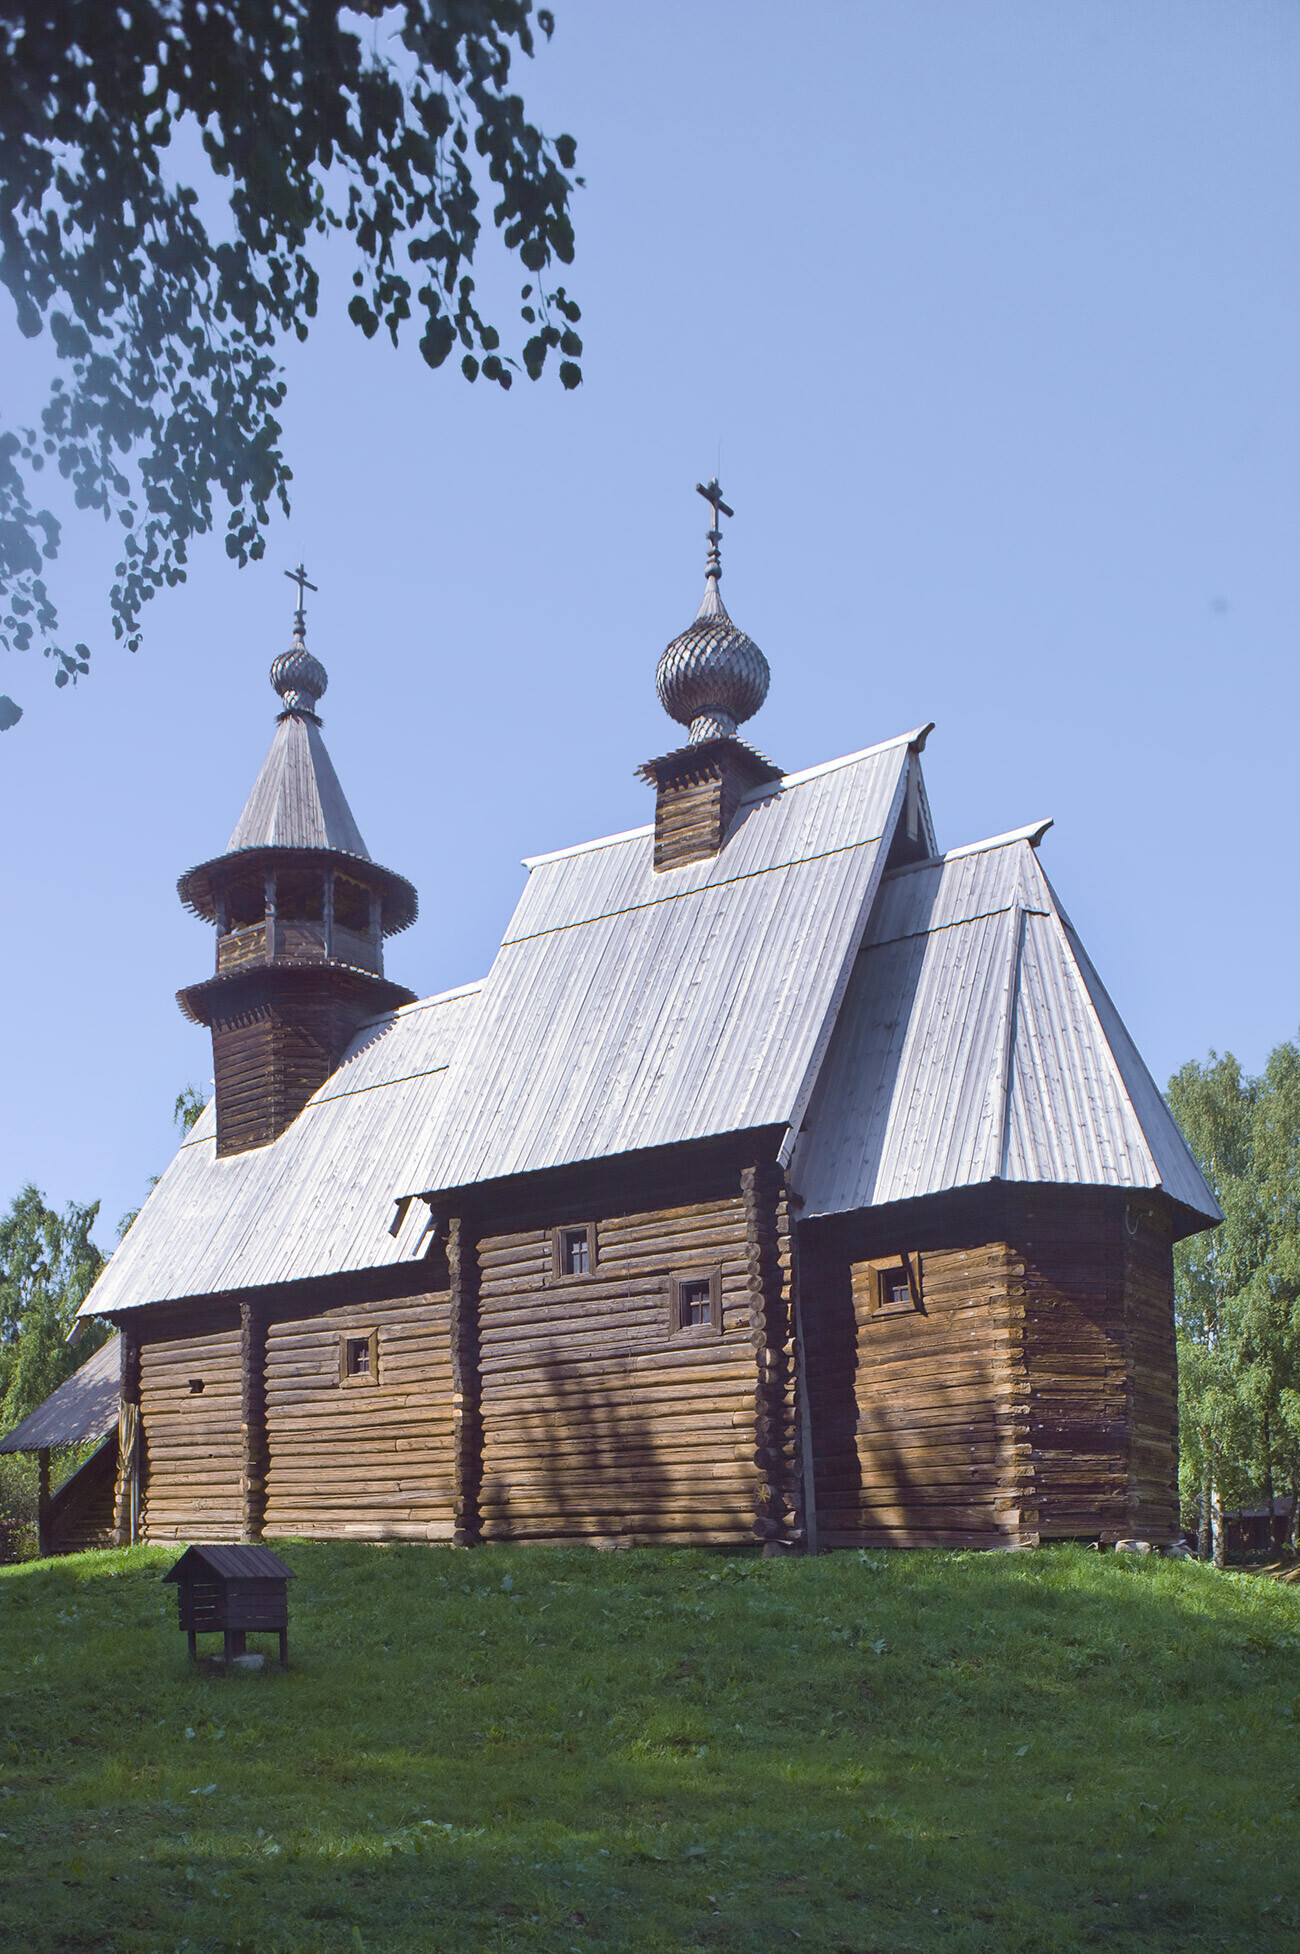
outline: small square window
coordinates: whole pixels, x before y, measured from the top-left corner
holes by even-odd
[[[877,1317],[925,1314],[922,1293],[922,1257],[910,1253],[852,1264],[850,1270],[854,1299],[862,1321]]]
[[[552,1248],[552,1272],[557,1279],[586,1276],[595,1272],[597,1261],[595,1223],[562,1226],[553,1231]]]
[[[900,1264],[877,1272],[878,1306],[884,1309],[911,1310],[913,1306],[911,1287],[906,1267]]]
[[[201,1395],[204,1390],[204,1379],[200,1377],[198,1378],[190,1378],[188,1382],[189,1395]]]
[[[670,1331],[690,1333],[711,1332],[718,1334],[721,1330],[721,1285],[719,1271],[712,1271],[702,1275],[673,1277],[671,1284]]]
[[[341,1361],[341,1380],[345,1383],[365,1384],[377,1382],[377,1332],[373,1331],[366,1333],[347,1334],[342,1338]]]
[[[681,1327],[703,1327],[711,1323],[712,1307],[712,1284],[708,1278],[683,1281],[679,1288],[679,1305]]]

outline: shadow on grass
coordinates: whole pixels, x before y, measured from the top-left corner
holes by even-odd
[[[1300,1598],[1267,1582],[1060,1550],[1024,1556],[850,1554],[807,1562],[656,1552],[600,1557],[578,1549],[441,1551],[297,1542],[283,1549],[296,1571],[291,1673],[206,1681],[188,1670],[156,1549],[7,1571],[0,1581],[0,1647],[6,1677],[0,1799],[0,1935],[8,1949],[221,1949],[738,1948],[804,1947],[896,1954],[903,1950],[1273,1948],[1296,1930],[1294,1730]]]

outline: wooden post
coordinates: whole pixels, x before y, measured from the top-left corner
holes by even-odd
[[[277,951],[277,895],[276,874],[274,869],[266,869],[264,876],[265,905],[264,942],[264,953],[268,959],[274,958]]]
[[[382,899],[379,891],[371,887],[369,891],[369,941],[375,960],[374,969],[382,975]]]
[[[121,1330],[121,1364],[118,1467],[114,1503],[114,1540],[119,1547],[133,1545],[140,1532],[140,1466],[143,1443],[139,1420],[141,1396],[140,1379],[140,1345],[138,1334],[124,1324]]]
[[[455,1216],[449,1221],[447,1250],[450,1284],[450,1334],[453,1393],[453,1423],[454,1545],[468,1547],[478,1542],[480,1526],[479,1499],[482,1477],[482,1430],[479,1368],[478,1265],[476,1233],[463,1217]]]
[[[51,1552],[48,1532],[50,1497],[50,1447],[40,1447],[37,1453],[38,1487],[38,1557],[44,1558]]]
[[[323,896],[323,912],[325,956],[327,960],[332,959],[333,947],[335,881],[335,870],[331,867],[325,873]]]
[[[262,1538],[266,1506],[266,1486],[269,1457],[267,1430],[266,1377],[267,1311],[265,1302],[245,1299],[241,1302],[241,1471],[240,1476],[241,1538],[249,1543]]]
[[[786,1211],[789,1234],[791,1321],[794,1360],[795,1422],[795,1480],[802,1517],[806,1550],[813,1554],[818,1553],[815,1463],[803,1329],[803,1304],[800,1283],[797,1224],[792,1201],[786,1189]]]
[[[747,1279],[751,1337],[756,1352],[755,1423],[757,1481],[754,1492],[754,1535],[764,1542],[801,1537],[795,1481],[795,1438],[792,1397],[793,1350],[789,1303],[780,1252],[780,1208],[785,1195],[780,1168],[765,1158],[744,1167],[741,1177],[746,1226]]]

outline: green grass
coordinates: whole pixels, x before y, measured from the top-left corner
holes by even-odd
[[[190,1671],[160,1548],[0,1569],[0,1941],[7,1953],[358,1950],[816,1949],[868,1954],[1296,1948],[1300,1938],[1300,1592],[1239,1574],[1064,1548],[1017,1555],[847,1553],[806,1562],[704,1554],[291,1544],[291,1672],[226,1677]]]

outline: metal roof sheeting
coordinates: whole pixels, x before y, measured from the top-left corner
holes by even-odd
[[[101,1314],[140,1305],[412,1261],[427,1251],[427,1209],[417,1201],[408,1208],[394,1237],[395,1203],[423,1150],[445,1083],[448,1060],[478,997],[472,987],[420,1002],[362,1029],[337,1071],[287,1130],[269,1146],[218,1159],[213,1106],[206,1107],[83,1305],[82,1315]]]
[[[120,1395],[121,1337],[114,1334],[33,1412],[0,1440],[0,1453],[22,1452],[104,1438],[117,1425]]]
[[[1031,848],[1045,824],[881,877],[911,779],[924,835],[930,834],[914,734],[753,791],[718,856],[655,874],[650,827],[537,859],[492,969],[482,984],[413,1005],[364,1029],[335,1074],[273,1145],[217,1160],[211,1107],[191,1132],[83,1308],[89,1314],[414,1260],[428,1248],[426,1205],[408,1197],[748,1128],[784,1126],[805,1214],[828,1214],[999,1179],[1159,1188],[1209,1220],[1219,1214],[1173,1121],[1060,909]]]
[[[281,717],[271,747],[227,847],[227,852],[267,846],[336,850],[369,860],[365,845],[317,726],[294,712]]]
[[[1025,833],[887,876],[842,1009],[793,1168],[808,1216],[841,1212],[995,1180],[1159,1188],[1209,1221],[1220,1213],[1167,1107],[1057,904]]]
[[[751,792],[742,803],[731,833],[717,856],[656,873],[650,828],[536,862],[484,988],[479,1011],[457,1056],[419,1175],[402,1192],[434,1191],[799,1118],[856,951],[902,802],[911,735]]]

